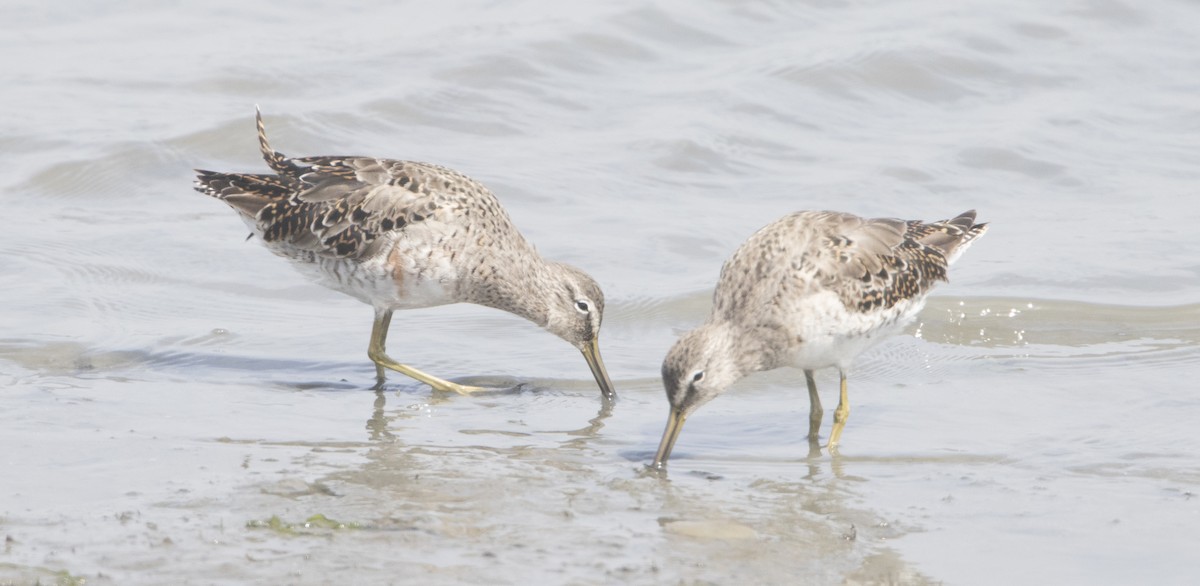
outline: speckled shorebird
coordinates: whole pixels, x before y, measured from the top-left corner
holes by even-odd
[[[837,367],[840,374],[840,397],[828,445],[835,450],[850,412],[847,393],[847,373],[853,359],[865,349],[913,321],[935,282],[947,280],[947,267],[987,229],[986,224],[975,224],[975,211],[968,211],[951,220],[929,223],[891,219],[867,219],[839,212],[799,212],[788,215],[754,233],[723,266],[714,294],[714,304],[708,322],[682,336],[666,355],[661,372],[670,406],[669,418],[652,466],[663,469],[687,417],[747,374],[788,366],[804,370],[810,400],[810,437],[815,441],[823,413],[813,375],[814,368]]]
[[[493,193],[481,184],[451,169],[426,163],[351,156],[287,157],[270,147],[259,112],[256,118],[261,153],[274,174],[223,173],[197,170],[196,190],[228,203],[272,252],[285,258],[317,282],[373,306],[376,312],[367,353],[376,366],[377,387],[381,388],[388,368],[438,389],[465,394],[483,389],[447,381],[391,359],[384,349],[393,311],[465,302],[496,308],[524,317],[570,343],[582,352],[606,401],[616,397],[597,346],[605,300],[598,284],[584,272],[570,265],[544,260],[518,231]]]

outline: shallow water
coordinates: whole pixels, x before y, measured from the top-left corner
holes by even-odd
[[[1200,576],[1200,409],[1194,379],[1200,370],[1200,205],[1196,204],[1200,8],[1191,3],[1040,2],[612,2],[585,6],[529,0],[393,7],[301,3],[274,10],[221,1],[197,5],[8,2],[0,10],[0,83],[7,115],[0,119],[0,203],[7,219],[0,242],[0,534],[0,583],[538,583],[1191,584]],[[446,163],[490,185],[543,255],[582,266],[606,287],[603,353],[622,400],[607,414],[579,352],[518,318],[478,307],[445,307],[397,314],[388,346],[394,356],[443,376],[519,387],[469,398],[438,394],[395,375],[379,395],[365,353],[371,309],[310,283],[251,240],[231,210],[190,190],[192,167],[262,172],[253,127],[253,105],[262,105],[275,147],[289,154],[366,154]],[[804,377],[786,370],[752,376],[689,419],[665,477],[646,471],[667,415],[658,365],[676,336],[703,320],[721,261],[755,229],[792,210],[825,209],[936,220],[974,207],[993,228],[959,262],[912,328],[861,358],[851,380],[852,413],[839,456],[809,455]],[[834,376],[819,376],[828,413],[836,398]]]

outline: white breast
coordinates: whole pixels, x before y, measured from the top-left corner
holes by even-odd
[[[924,304],[924,298],[901,301],[889,309],[865,313],[847,310],[841,300],[832,292],[824,291],[801,298],[789,315],[793,316],[792,333],[802,341],[794,349],[788,358],[789,365],[797,368],[816,369],[834,366],[844,369],[848,368],[854,357],[885,338],[897,333],[913,320]]]

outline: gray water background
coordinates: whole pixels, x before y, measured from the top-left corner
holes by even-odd
[[[0,8],[0,449],[0,584],[470,583],[1191,584],[1200,578],[1200,346],[1200,148],[1200,4],[1182,1],[633,2],[287,3],[204,2],[48,3],[13,0]],[[576,350],[519,318],[473,306],[452,306],[397,314],[388,347],[395,357],[446,377],[524,384],[518,392],[446,397],[396,375],[378,396],[365,352],[372,311],[349,298],[311,284],[252,240],[228,207],[191,191],[192,167],[262,172],[253,129],[253,105],[262,106],[275,147],[291,155],[358,154],[438,162],[489,185],[543,255],[582,266],[605,287],[608,308],[601,342],[621,399],[611,416],[600,419],[596,387]],[[666,479],[644,473],[666,418],[658,364],[677,335],[703,320],[721,262],[755,229],[794,209],[837,209],[862,215],[938,219],[972,208],[993,227],[957,264],[912,329],[861,358],[851,381],[852,412],[840,457],[807,457],[807,401],[800,372],[779,371],[751,377],[689,419]],[[834,375],[819,377],[827,408],[836,402]]]

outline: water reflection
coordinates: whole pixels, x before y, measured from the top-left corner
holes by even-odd
[[[571,436],[573,438],[559,444],[563,447],[581,448],[589,441],[597,437],[605,426],[606,421],[613,415],[615,402],[611,401],[600,401],[594,416],[590,417],[584,426],[562,430],[539,430],[538,434],[562,435]],[[410,417],[412,413],[399,411],[389,415],[387,408],[388,402],[388,392],[376,389],[372,409],[372,413],[365,426],[368,431],[368,438],[372,441],[396,441],[396,436],[391,429],[392,422],[398,419]],[[453,393],[433,392],[421,406],[424,409],[458,400],[470,401],[486,395],[477,393],[470,397],[465,397]],[[541,390],[528,383],[520,383],[510,386],[507,390],[485,393],[489,395],[514,395]]]
[[[833,478],[845,480],[861,480],[846,475],[846,463],[852,460],[841,455],[837,447],[828,450],[828,460],[819,437],[807,436],[808,454],[798,461],[807,467],[807,473],[801,478],[807,481],[821,481],[829,477],[823,473],[827,461]],[[656,466],[652,460],[646,461],[636,470],[639,476],[669,482],[671,465]],[[744,464],[743,468],[760,470],[766,467],[774,467],[777,473],[786,473],[790,470],[789,461],[772,461],[747,459],[739,461]],[[718,473],[697,469],[690,469],[681,473],[689,476],[703,478],[707,480],[720,480],[724,476]],[[686,467],[688,460],[684,459],[675,464],[675,468]]]
[[[366,425],[369,440],[375,442],[385,441],[390,442],[395,440],[395,435],[389,430],[389,420],[386,416],[386,410],[387,400],[385,391],[381,390],[376,390],[371,417],[367,420]]]

